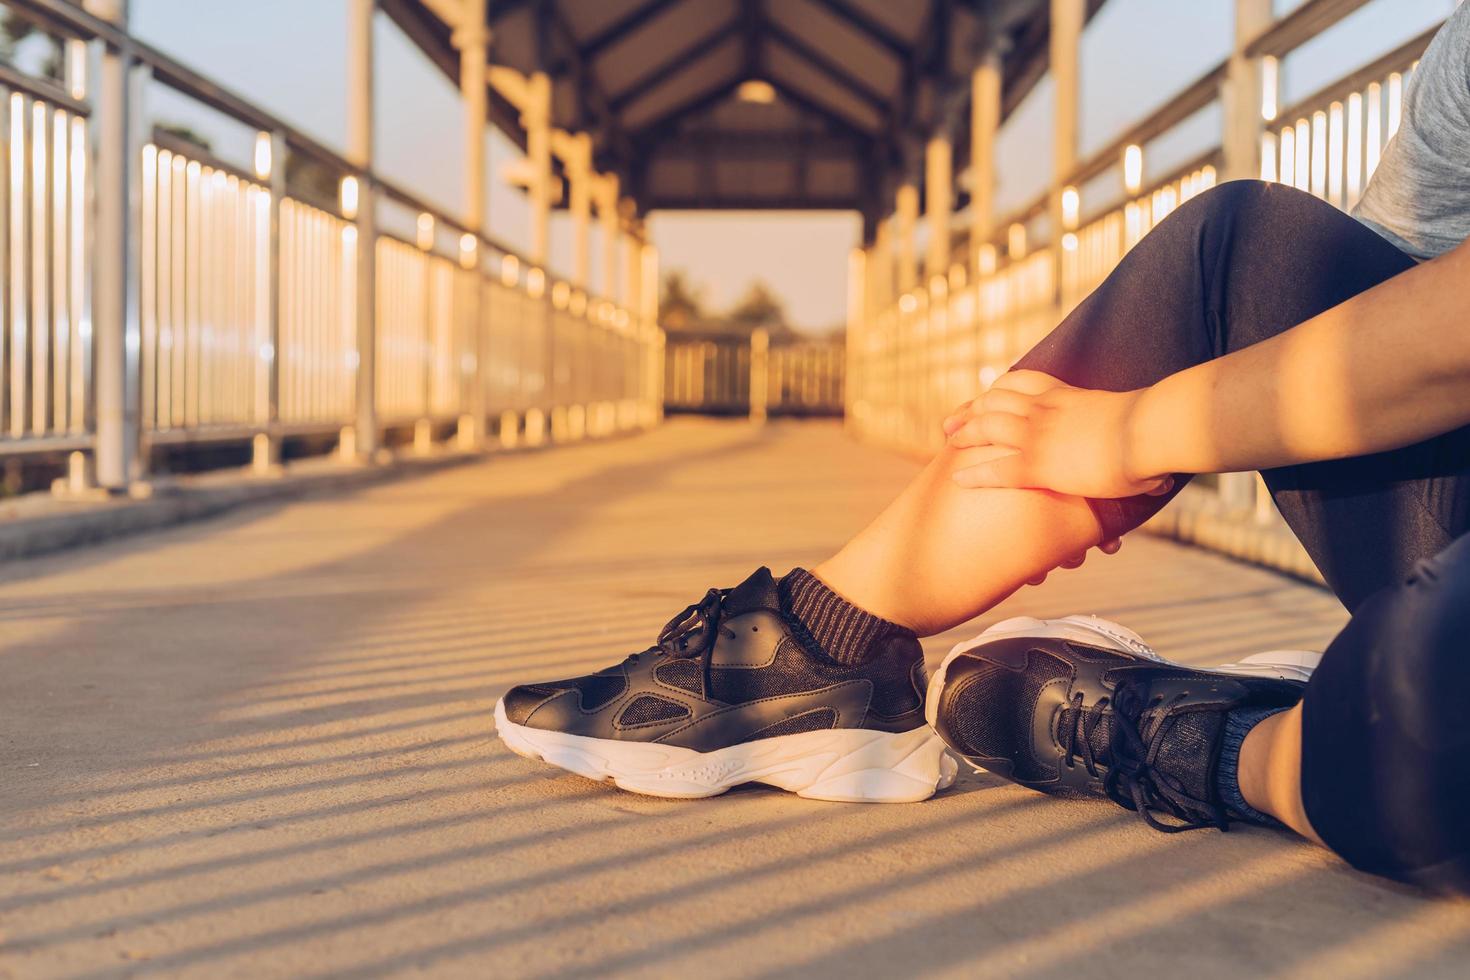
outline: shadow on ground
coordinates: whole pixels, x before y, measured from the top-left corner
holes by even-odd
[[[489,707],[510,683],[597,668],[646,645],[667,616],[711,586],[733,584],[758,562],[783,570],[822,557],[863,523],[914,472],[910,464],[846,442],[834,425],[678,423],[637,439],[493,461],[330,499],[301,501],[70,555],[15,565],[0,574],[0,773],[0,975],[97,977],[151,973],[204,976],[573,975],[1126,975],[1188,963],[1193,976],[1459,974],[1470,947],[1470,909],[1357,876],[1317,850],[1266,830],[1157,836],[1109,805],[1055,802],[975,774],[926,805],[866,806],[814,803],[758,787],[691,804],[626,795],[512,756],[491,735]],[[1326,594],[1198,552],[1140,538],[1121,554],[1017,595],[990,617],[1092,612],[1124,620],[1180,660],[1215,662],[1269,647],[1319,646],[1343,618]],[[933,641],[932,656],[982,623]]]

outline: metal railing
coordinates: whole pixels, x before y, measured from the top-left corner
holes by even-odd
[[[0,308],[4,315],[0,336],[0,453],[13,446],[24,452],[82,446],[90,427],[91,333],[88,285],[88,210],[90,170],[87,144],[90,107],[46,79],[31,79],[8,69],[0,78],[0,108],[8,146],[0,157],[4,190],[0,195],[0,251],[4,274],[0,279]],[[68,72],[79,72],[74,56],[68,59]]]
[[[773,415],[798,416],[839,416],[843,414],[846,359],[841,342],[806,341],[771,344],[766,330],[758,329],[749,334],[669,334],[666,349],[664,404],[668,412],[721,415],[749,415],[757,421]]]
[[[866,292],[855,293],[861,314],[850,323],[847,422],[859,437],[908,451],[930,452],[942,445],[939,420],[958,403],[978,395],[1068,314],[1151,228],[1187,199],[1215,185],[1226,168],[1223,145],[1216,145],[1184,167],[1148,184],[1141,180],[1143,148],[1212,103],[1222,102],[1228,127],[1231,112],[1260,112],[1259,171],[1238,174],[1291,184],[1345,209],[1354,206],[1400,120],[1404,84],[1434,32],[1428,32],[1286,109],[1277,110],[1278,60],[1354,9],[1324,0],[1312,0],[1246,45],[1243,54],[1258,59],[1264,97],[1260,103],[1226,96],[1227,62],[1219,65],[1077,169],[1062,190],[1063,228],[1038,248],[1027,249],[1028,230],[1045,217],[1054,189],[996,226],[996,238],[968,244],[971,261],[877,309],[863,303]],[[1257,527],[1277,527],[1280,521],[1255,474],[1233,474],[1212,482],[1209,489],[1182,501]],[[1117,168],[1122,178],[1118,202],[1082,220],[1077,189]],[[1306,572],[1311,566],[1295,553],[1273,562]]]
[[[656,423],[662,412],[662,333],[652,315],[588,295],[306,136],[73,4],[57,0],[10,0],[2,9],[31,19],[63,46],[66,77],[61,83],[0,66],[0,110],[8,137],[0,209],[0,254],[6,271],[0,302],[0,461],[38,452],[70,453],[73,483],[87,483],[91,459],[109,447],[128,458],[128,483],[144,478],[152,447],[203,441],[249,443],[262,470],[274,466],[282,440],[298,434],[340,434],[344,453],[406,430],[420,449],[450,430],[468,447],[490,436],[503,444],[604,435]],[[253,173],[232,168],[192,142],[161,132],[143,135],[136,126],[147,78],[258,130]],[[379,232],[362,245],[355,215],[359,193],[419,213],[420,241],[414,244]],[[283,177],[288,154],[303,154],[343,179],[343,196],[335,205],[292,196]],[[123,313],[95,330],[118,332],[117,359],[101,365],[94,340],[94,299],[105,263],[114,262]],[[100,209],[121,199],[126,240],[121,257],[97,237]],[[359,311],[362,247],[373,249],[372,330],[365,336]],[[440,253],[435,229],[452,234],[458,250]],[[124,183],[104,184],[108,162]],[[106,112],[126,112],[106,126]],[[356,432],[366,417],[375,431]]]

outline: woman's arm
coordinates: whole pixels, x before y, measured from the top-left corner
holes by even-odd
[[[1171,375],[1147,389],[1122,394],[1075,389],[1035,372],[1015,372],[944,423],[953,446],[993,444],[1014,448],[1017,453],[955,474],[967,486],[1035,487],[1090,496],[1125,496],[1157,489],[1164,474],[1239,471],[1360,455],[1400,447],[1470,423],[1470,242],[1398,276],[1267,341]]]

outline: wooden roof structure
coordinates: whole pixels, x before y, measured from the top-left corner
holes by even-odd
[[[890,206],[892,189],[904,174],[916,175],[925,139],[942,126],[954,135],[958,167],[967,163],[969,72],[990,44],[1004,53],[1004,113],[1015,107],[1047,69],[1048,3],[1044,0],[489,0],[490,61],[525,72],[544,71],[552,78],[552,117],[556,127],[592,134],[597,169],[616,173],[642,213],[657,209],[856,209],[871,221]],[[459,77],[458,55],[452,43],[453,0],[379,0],[379,5],[452,80]],[[517,111],[491,92],[490,119],[515,137],[518,133]]]

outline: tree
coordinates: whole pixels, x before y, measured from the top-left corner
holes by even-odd
[[[0,62],[16,67],[19,49],[30,37],[44,38],[47,53],[38,66],[39,75],[52,80],[62,81],[63,69],[60,40],[42,31],[36,23],[13,13],[6,13],[0,19]]]
[[[672,269],[665,275],[659,309],[661,322],[667,328],[673,330],[691,329],[705,319],[702,291],[689,283],[687,275],[680,269]]]
[[[747,332],[763,327],[773,339],[791,336],[794,332],[788,322],[783,301],[763,280],[755,280],[727,316],[730,324],[740,331]]]

